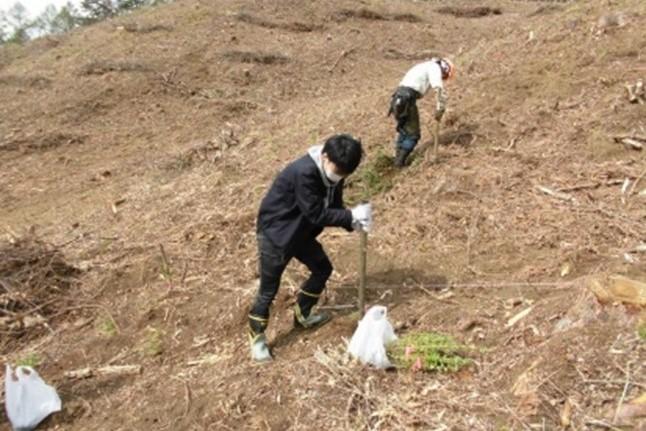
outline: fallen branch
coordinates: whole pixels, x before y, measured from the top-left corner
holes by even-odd
[[[189,411],[190,413],[191,401],[191,393],[189,384],[187,380],[182,379],[178,377],[173,377],[173,379],[179,382],[183,383],[185,391],[185,409],[183,414],[184,415],[179,418],[179,420],[183,419],[188,416]]]
[[[616,423],[617,421],[618,416],[627,394],[630,383],[630,374],[628,369],[626,372],[626,378],[623,391],[617,406],[613,419],[613,423]]]
[[[629,196],[635,192],[637,185],[646,174],[646,168],[636,180],[633,184],[629,193],[628,194]]]
[[[620,141],[625,145],[623,146],[625,146],[630,149],[634,149],[639,151],[643,149],[643,144],[640,142],[636,140],[628,138],[625,138]]]
[[[615,431],[623,431],[622,429],[614,426],[613,425],[606,422],[600,420],[590,419],[591,420],[587,420],[585,424],[589,426],[594,426]]]
[[[574,202],[576,201],[574,197],[562,192],[555,191],[546,187],[542,186],[536,186],[538,190],[545,194],[549,195],[558,199],[564,200],[567,201]]]
[[[532,311],[533,307],[534,306],[532,306],[518,313],[514,316],[508,320],[507,324],[504,327],[509,328],[513,326],[525,317]]]
[[[646,142],[646,135],[640,135],[633,133],[631,134],[615,135],[613,138],[617,141],[623,139],[628,138]]]
[[[120,366],[107,366],[99,368],[90,368],[90,367],[63,373],[65,377],[73,379],[83,379],[95,376],[118,375],[124,375],[141,374],[143,367],[140,365],[124,365]]]
[[[348,309],[357,308],[357,304],[339,304],[337,305],[327,305],[319,306],[318,309],[321,310],[341,310]]]
[[[337,66],[342,59],[347,56],[351,53],[355,51],[357,49],[354,47],[347,50],[343,50],[332,66],[327,71],[332,72]]]
[[[635,135],[618,135],[613,137],[613,139],[616,143],[620,143],[624,145],[628,149],[633,149],[638,151],[642,150],[644,146],[644,142],[646,142],[646,137]]]
[[[609,180],[605,182],[601,182],[581,184],[567,187],[564,187],[556,189],[557,192],[566,192],[577,191],[587,189],[594,189],[598,188],[602,186],[610,186],[622,184],[625,180],[615,179],[613,180]]]
[[[496,146],[492,147],[492,150],[496,152],[501,152],[514,153],[516,144],[519,137],[520,136],[518,136],[511,139],[507,147],[502,147]]]

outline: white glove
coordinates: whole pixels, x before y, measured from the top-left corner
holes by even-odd
[[[372,208],[370,203],[366,203],[364,204],[360,204],[351,209],[353,220],[352,225],[355,230],[360,229],[368,233],[371,230],[373,221],[372,216]]]

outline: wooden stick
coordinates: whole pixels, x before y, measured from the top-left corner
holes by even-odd
[[[538,190],[546,194],[562,200],[569,201],[575,201],[574,197],[564,193],[555,191],[546,187],[542,186],[536,186]]]
[[[360,281],[359,286],[358,297],[359,315],[363,316],[365,305],[366,272],[367,256],[367,233],[361,228],[360,237],[360,260],[359,265]]]
[[[583,381],[584,383],[593,384],[619,385],[625,385],[625,381],[619,380],[614,380],[592,379],[588,379],[584,378]],[[634,386],[639,387],[643,389],[646,389],[646,384],[638,382],[631,381],[630,384]]]
[[[97,376],[110,375],[119,375],[140,374],[142,370],[142,365],[124,365],[122,366],[107,366],[93,369],[89,367],[64,373],[64,376],[69,378],[78,379],[88,378],[97,375]]]
[[[318,306],[317,308],[320,310],[341,310],[354,308],[358,305],[354,304],[348,304],[328,305]]]
[[[334,70],[341,60],[342,59],[354,51],[355,51],[356,48],[354,47],[347,50],[343,50],[339,56],[336,60],[334,64],[327,70],[330,72],[332,72]]]
[[[160,243],[159,246],[160,251],[162,260],[162,275],[169,278],[168,282],[170,282],[170,264],[164,249],[163,244]]]
[[[617,421],[618,416],[626,396],[630,383],[630,374],[628,369],[626,372],[626,378],[622,394],[617,406],[613,419],[612,423],[616,423]]]
[[[626,148],[630,149],[634,149],[639,151],[643,149],[644,146],[643,143],[637,140],[629,138],[624,138],[621,140],[621,144],[622,142]]]
[[[432,162],[437,162],[438,157],[439,135],[439,129],[440,123],[437,121],[434,125],[432,130],[434,143],[433,154]],[[427,150],[425,157],[425,161],[428,162],[428,155],[428,151]]]
[[[601,182],[582,184],[559,188],[555,190],[558,192],[568,192],[581,190],[588,189],[594,189],[598,188],[602,186],[610,186],[615,185],[622,184],[624,180],[618,179],[613,180],[609,180],[603,183]]]
[[[646,169],[645,169],[636,180],[633,184],[629,193],[627,194],[629,195],[631,195],[635,192],[637,185],[646,174]]]
[[[516,315],[509,319],[505,326],[507,328],[509,328],[513,326],[518,322],[528,315],[533,309],[535,307],[531,306],[524,310],[516,314]]]
[[[433,162],[437,162],[438,158],[439,137],[440,127],[440,123],[439,121],[435,123],[434,132],[434,153],[433,158],[434,158]]]
[[[622,135],[616,135],[612,138],[618,143],[620,142],[624,139],[629,138],[627,139],[632,139],[640,141],[645,141],[646,143],[646,135],[629,134],[626,134]]]
[[[614,426],[604,421],[592,419],[585,421],[586,426],[587,425],[599,427],[606,429],[608,429],[614,431],[622,431],[622,429]]]

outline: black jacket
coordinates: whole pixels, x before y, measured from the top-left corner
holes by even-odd
[[[326,185],[323,179],[321,171],[311,156],[307,154],[288,165],[276,178],[261,203],[257,221],[257,231],[265,236],[276,246],[287,252],[296,250],[299,244],[319,235],[325,226],[334,226],[343,227],[348,230],[352,230],[352,212],[343,207],[343,200],[342,193],[344,180],[339,181],[336,185]]]

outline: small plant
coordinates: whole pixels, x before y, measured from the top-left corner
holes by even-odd
[[[388,352],[397,368],[428,371],[455,372],[472,362],[469,358],[464,357],[464,352],[474,349],[456,342],[451,336],[430,332],[420,332],[408,334],[389,345]]]
[[[379,151],[374,160],[359,169],[355,177],[350,180],[348,184],[352,189],[357,191],[350,196],[348,200],[350,202],[365,201],[369,200],[374,196],[386,192],[392,188],[393,184],[392,178],[396,172],[393,167],[393,159],[382,151]]]
[[[42,363],[42,359],[37,353],[33,352],[23,358],[19,359],[16,363],[17,366],[25,366],[34,368],[38,366]]]
[[[114,321],[109,317],[105,317],[98,325],[98,331],[103,335],[107,337],[112,337],[118,333],[117,328]]]
[[[163,334],[161,330],[155,329],[157,328],[148,327],[146,331],[147,332],[146,337],[143,344],[143,354],[147,356],[152,357],[160,355],[163,351],[163,342],[162,338]]]
[[[638,326],[637,331],[638,335],[641,340],[646,342],[646,322],[643,322]]]

